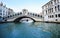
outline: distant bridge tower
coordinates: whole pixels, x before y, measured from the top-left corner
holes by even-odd
[[[27,15],[28,11],[27,9],[23,9],[22,11],[24,15]]]

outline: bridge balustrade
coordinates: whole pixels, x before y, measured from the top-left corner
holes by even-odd
[[[21,12],[20,14],[22,14]]]
[[[16,18],[14,17],[20,16],[23,14],[21,13],[17,13],[12,15],[7,16],[7,19]]]
[[[19,13],[18,13],[11,15],[7,16],[7,20],[11,19],[15,19],[19,17],[24,16],[30,17],[36,19],[34,18],[39,19],[43,18],[42,17],[41,15],[34,13],[29,13],[25,14],[21,12]]]

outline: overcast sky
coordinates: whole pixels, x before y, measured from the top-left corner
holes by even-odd
[[[42,8],[40,8],[50,0],[0,0],[1,3],[1,1],[5,4],[7,4],[5,5],[9,8],[12,8],[15,12],[19,12],[23,10],[21,9],[27,9],[31,12],[40,13],[42,10]]]

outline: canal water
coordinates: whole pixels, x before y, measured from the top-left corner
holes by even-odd
[[[33,23],[1,23],[0,26],[0,38],[60,38],[60,24],[52,23],[46,23],[37,22]]]

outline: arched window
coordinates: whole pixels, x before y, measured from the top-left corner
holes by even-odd
[[[56,4],[56,0],[54,0],[55,5]]]
[[[58,5],[58,11],[60,11],[60,5]]]
[[[58,17],[60,17],[60,14],[58,14]]]
[[[57,14],[55,16],[57,19]]]
[[[55,6],[55,11],[57,11],[57,6]]]

